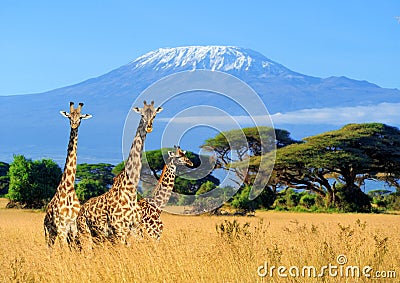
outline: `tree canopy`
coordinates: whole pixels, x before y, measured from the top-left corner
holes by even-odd
[[[82,202],[84,202],[91,198],[102,194],[108,190],[112,186],[113,182],[114,175],[112,172],[114,166],[106,163],[92,164],[83,163],[77,165],[76,178],[77,185],[76,186],[76,192],[78,199]]]
[[[27,159],[22,155],[16,155],[9,168],[9,176],[10,180],[9,187],[9,193],[5,196],[12,201],[17,202],[24,206],[31,208],[41,208],[47,200],[48,202],[54,194],[61,177],[61,169],[52,159],[45,159],[32,161],[31,159]]]
[[[275,152],[275,148],[281,148],[291,144],[295,144],[299,142],[292,139],[288,131],[280,129],[275,129],[263,126],[231,130],[217,134],[214,138],[207,139],[201,147],[205,149],[216,153],[217,162],[217,166],[226,170],[233,171],[239,179],[243,181],[244,185],[251,185],[254,180],[253,176],[259,171],[259,163],[250,163],[244,171],[242,166],[231,166],[236,162],[244,162],[254,157],[265,155],[271,152]]]
[[[371,211],[371,201],[374,208],[382,206],[392,209],[398,209],[400,202],[400,132],[398,128],[379,123],[348,124],[340,129],[308,137],[301,142],[293,140],[287,131],[265,127],[240,129],[223,132],[210,139],[206,140],[202,147],[215,153],[216,160],[207,155],[198,155],[187,151],[187,156],[194,164],[194,169],[178,165],[174,191],[184,195],[180,198],[174,195],[176,203],[186,204],[189,200],[189,196],[198,197],[213,192],[226,196],[229,188],[219,187],[220,181],[212,175],[214,169],[220,169],[235,173],[243,181],[240,187],[233,188],[238,193],[229,200],[232,207],[248,210],[260,207],[291,208],[313,209],[323,206],[328,209],[339,209],[345,211]],[[10,165],[0,161],[0,192],[9,187],[6,197],[26,207],[41,207],[53,196],[61,175],[61,169],[54,161],[47,159],[33,161],[17,154]],[[78,164],[76,176],[76,192],[82,202],[107,191],[112,185],[114,176],[124,169],[123,162],[115,166],[101,162],[100,164]],[[143,152],[143,166],[141,174],[142,185],[145,195],[151,192],[160,176],[168,156],[168,149],[164,149]],[[366,195],[363,190],[367,180],[386,182],[387,188],[394,187],[398,190],[394,193],[385,189]],[[253,200],[249,198],[255,187],[255,180],[261,181],[264,190],[256,193],[259,197]],[[212,200],[201,203],[201,208],[212,206]],[[209,169],[200,170],[205,163]]]
[[[367,179],[378,179],[379,173],[384,172],[393,179],[397,174],[400,164],[400,132],[397,128],[378,123],[366,123],[364,124],[349,124],[338,130],[332,131],[306,138],[304,144],[296,144],[281,148],[277,151],[274,172],[274,177],[270,180],[285,186],[301,189],[311,190],[324,197],[328,196],[328,205],[336,205],[345,209],[362,211],[370,209],[369,200],[362,192],[361,187]]]

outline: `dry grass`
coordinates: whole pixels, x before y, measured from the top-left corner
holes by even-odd
[[[267,212],[258,212],[254,217],[183,216],[164,214],[165,232],[160,242],[156,243],[144,241],[134,243],[129,247],[98,247],[88,254],[82,254],[57,248],[50,254],[44,242],[42,223],[44,214],[39,212],[0,209],[0,282],[243,282],[400,282],[400,272],[400,217],[393,215],[336,214],[310,214]],[[349,265],[370,266],[377,270],[387,271],[396,270],[397,279],[336,278],[329,277],[326,270],[324,278],[297,277],[279,278],[275,269],[273,276],[259,277],[256,269],[266,261],[268,265],[297,266],[314,265],[317,269],[328,264],[337,265],[337,255],[346,255]],[[227,231],[230,226],[239,230]]]

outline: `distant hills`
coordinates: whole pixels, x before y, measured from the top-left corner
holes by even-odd
[[[79,133],[78,162],[107,162],[115,164],[122,160],[122,134],[126,117],[132,104],[140,93],[159,79],[178,72],[203,69],[228,73],[237,77],[251,86],[259,95],[267,107],[276,127],[288,129],[296,139],[338,127],[349,122],[362,122],[377,121],[400,126],[400,93],[399,89],[386,89],[369,82],[354,80],[344,77],[318,78],[297,73],[253,50],[229,46],[188,46],[173,48],[162,48],[152,51],[121,67],[101,76],[73,85],[38,94],[7,96],[0,96],[0,119],[2,130],[0,141],[0,161],[11,162],[13,154],[22,154],[34,159],[46,157],[51,158],[62,164],[65,157],[69,131],[68,121],[58,114],[59,110],[68,110],[69,101],[84,102],[83,112],[93,114],[93,119],[83,121]],[[191,105],[210,104],[210,96],[199,93],[170,103],[155,121],[155,132],[148,136],[146,143],[149,149],[158,148],[164,120]],[[200,144],[207,138],[212,137],[204,135],[186,140],[185,146],[192,150],[197,151]]]

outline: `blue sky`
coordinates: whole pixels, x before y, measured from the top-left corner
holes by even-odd
[[[383,87],[400,88],[400,24],[396,18],[400,15],[400,1],[353,1],[349,0],[321,1],[215,1],[96,1],[92,0],[78,1],[25,1],[3,0],[0,5],[0,95],[23,94],[41,92],[73,84],[101,75],[129,62],[149,51],[162,47],[171,47],[189,45],[234,45],[253,49],[297,72],[314,76],[323,77],[343,75],[354,79],[367,80]]]

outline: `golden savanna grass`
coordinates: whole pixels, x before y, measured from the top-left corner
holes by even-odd
[[[157,243],[150,241],[134,241],[131,246],[108,246],[98,247],[87,253],[72,252],[67,249],[63,250],[57,247],[50,253],[45,244],[43,232],[43,212],[0,209],[0,282],[245,282],[400,282],[400,216],[392,215],[343,214],[321,214],[266,212],[257,212],[254,217],[188,216],[162,214],[165,228],[161,241]],[[272,276],[260,277],[257,273],[257,268],[267,262],[268,268],[273,265],[291,267],[316,266],[318,273],[320,267],[330,264],[338,266],[337,259],[338,255],[345,255],[348,261],[344,266],[371,266],[374,270],[387,271],[396,271],[397,278],[375,279],[363,278],[329,277],[327,273],[322,278],[295,277],[280,278],[274,269]],[[238,228],[230,232],[228,228]]]

